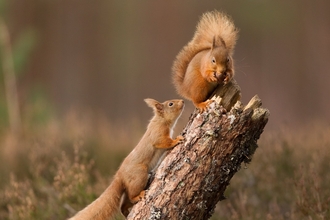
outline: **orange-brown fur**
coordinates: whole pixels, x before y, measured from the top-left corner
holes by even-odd
[[[231,19],[226,15],[217,11],[212,11],[204,14],[201,18],[198,24],[193,38],[179,53],[174,61],[172,79],[178,93],[182,96],[192,101],[196,107],[203,111],[206,109],[210,101],[208,98],[219,84],[229,82],[234,74],[234,66],[232,57],[237,38],[238,31],[235,27]]]
[[[135,203],[139,201],[144,195],[148,177],[148,173],[156,167],[164,152],[168,149],[172,148],[184,139],[181,135],[172,140],[171,136],[172,129],[182,112],[184,105],[183,100],[171,100],[160,103],[158,101],[151,99],[145,99],[145,101],[154,111],[154,115],[149,124],[145,133],[137,145],[129,155],[124,160],[114,177],[114,179],[109,187],[102,193],[100,197],[84,209],[76,214],[71,220],[84,220],[91,219],[95,220],[108,219],[114,215],[118,210],[122,196],[123,198],[121,209],[122,213],[127,216],[129,212],[129,208]]]

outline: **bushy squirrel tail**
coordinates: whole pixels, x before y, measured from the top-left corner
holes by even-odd
[[[119,210],[119,206],[122,194],[124,193],[124,187],[120,178],[116,175],[110,186],[93,202],[85,208],[79,212],[73,217],[68,220],[96,220],[109,219],[115,215]]]
[[[197,45],[202,45],[199,47],[206,47],[211,48],[213,40],[214,38],[217,46],[217,42],[222,41],[225,43],[225,46],[228,51],[233,52],[238,36],[238,30],[235,26],[232,20],[229,16],[224,13],[221,13],[215,10],[214,11],[208,12],[202,15],[201,19],[197,25],[196,31],[192,40],[190,43]]]
[[[180,51],[175,60],[172,69],[172,76],[173,82],[177,90],[179,89],[182,83],[188,66],[193,57],[199,52],[204,50],[211,49],[214,38],[216,46],[217,45],[225,43],[225,47],[232,55],[238,36],[238,30],[235,26],[232,20],[229,16],[224,13],[219,12],[215,10],[210,12],[203,14],[200,20],[197,25],[195,33],[193,39]]]

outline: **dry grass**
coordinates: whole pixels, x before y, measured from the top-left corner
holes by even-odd
[[[233,178],[231,184],[227,190],[227,195],[228,199],[218,204],[214,219],[314,219],[330,219],[330,189],[328,185],[330,181],[330,174],[328,171],[330,167],[330,125],[313,124],[297,130],[292,130],[286,129],[276,132],[267,132],[263,134],[259,144],[259,148],[254,156],[251,164],[247,165],[247,169],[242,169]]]
[[[51,120],[44,124],[27,127],[20,136],[14,135],[10,132],[1,134],[0,160],[6,165],[0,167],[0,219],[64,219],[91,202],[107,187],[113,174],[123,158],[134,145],[140,135],[136,130],[140,125],[132,124],[132,130],[125,132],[119,127],[114,128],[102,118],[94,118],[90,116],[78,116],[72,111],[64,120]]]
[[[114,126],[102,117],[94,117],[90,114],[78,115],[72,112],[63,119],[59,120],[48,120],[44,123],[31,123],[26,120],[24,130],[20,136],[16,136],[5,130],[0,135],[0,159],[3,165],[0,169],[0,219],[65,219],[92,201],[107,187],[113,174],[126,154],[133,148],[144,131],[144,124],[136,122],[125,123],[125,127]],[[226,192],[227,199],[219,203],[212,219],[330,219],[330,189],[328,185],[330,181],[329,165],[330,157],[330,126],[317,124],[296,130],[283,129],[282,131],[264,133],[259,143],[259,147],[251,163],[242,168],[234,177]]]

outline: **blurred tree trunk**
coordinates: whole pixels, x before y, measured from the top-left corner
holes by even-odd
[[[10,128],[13,133],[20,133],[21,123],[18,96],[16,81],[16,78],[14,68],[13,58],[10,39],[10,35],[7,26],[2,18],[0,18],[0,41],[1,59],[3,71],[5,88],[5,92],[7,101],[7,105],[9,120]]]
[[[175,147],[166,157],[157,170],[144,198],[133,207],[127,219],[206,219],[210,218],[218,201],[224,199],[224,192],[231,178],[240,168],[242,163],[249,163],[257,147],[257,142],[268,120],[269,112],[267,109],[261,108],[261,101],[256,95],[245,108],[240,102],[236,102],[240,95],[239,88],[236,83],[221,88],[216,94],[222,94],[223,98],[221,101],[225,108],[219,105],[220,100],[217,98],[207,111],[201,114],[196,111],[193,113],[186,127],[182,133],[185,138],[185,142]],[[232,109],[228,113],[227,111],[234,103],[236,103]]]

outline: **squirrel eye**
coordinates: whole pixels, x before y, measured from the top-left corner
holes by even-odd
[[[167,105],[172,106],[173,106],[173,102],[171,102]]]
[[[228,63],[230,61],[229,57],[227,57],[226,62]]]
[[[216,62],[216,60],[214,56],[211,61],[214,65]]]

